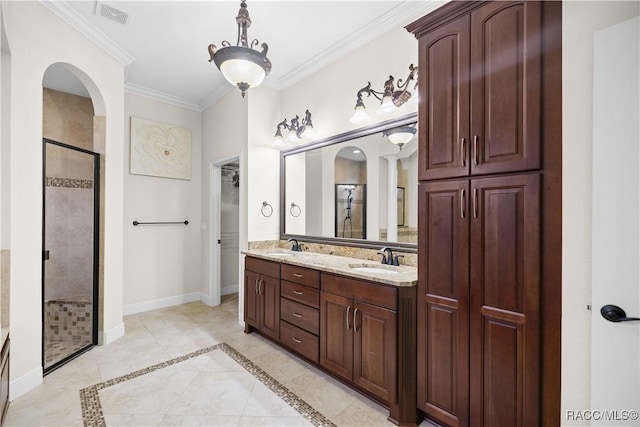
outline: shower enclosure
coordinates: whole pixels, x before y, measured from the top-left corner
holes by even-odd
[[[43,276],[42,282],[43,307],[43,365],[45,374],[55,369],[97,344],[98,270],[99,199],[100,154],[43,138],[44,167],[43,172]]]
[[[363,239],[366,239],[366,184],[335,184],[335,237]]]

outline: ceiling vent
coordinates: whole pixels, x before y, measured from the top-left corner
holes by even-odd
[[[127,13],[113,7],[101,1],[97,1],[95,14],[128,27],[131,22],[131,16]]]

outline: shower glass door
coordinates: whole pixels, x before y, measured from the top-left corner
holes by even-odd
[[[43,139],[44,157],[43,242],[43,365],[46,374],[90,348],[97,343],[98,251],[99,199],[99,154],[50,140]]]

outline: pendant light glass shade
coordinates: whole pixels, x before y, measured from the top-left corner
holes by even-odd
[[[382,100],[381,106],[377,109],[377,113],[380,115],[388,115],[392,113],[397,110],[397,108],[393,102],[392,97],[390,96],[384,96]]]
[[[227,81],[233,85],[239,87],[244,83],[250,88],[254,88],[261,84],[266,76],[266,72],[262,67],[251,61],[239,58],[241,59],[230,59],[224,62],[220,66],[220,70]]]
[[[400,148],[412,140],[417,130],[415,127],[407,126],[402,127],[394,128],[384,132],[384,135],[388,137],[391,142],[399,146]]]

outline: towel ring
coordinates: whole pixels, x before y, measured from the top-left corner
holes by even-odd
[[[266,201],[263,201],[261,209],[261,213],[263,216],[268,218],[269,217],[273,214],[273,209],[271,205]],[[266,210],[268,213],[268,214],[265,212]]]
[[[291,216],[296,218],[300,216],[301,213],[301,209],[299,205],[295,204],[295,202],[291,202],[290,212]]]

